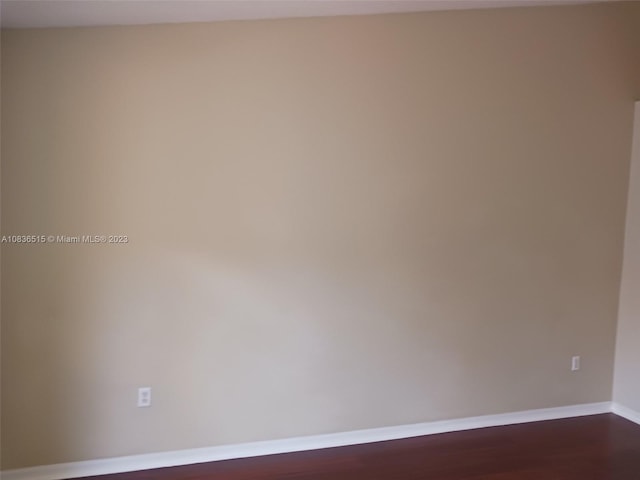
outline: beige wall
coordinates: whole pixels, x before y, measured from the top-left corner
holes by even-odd
[[[621,286],[616,354],[614,394],[614,401],[636,412],[640,412],[640,299],[637,294],[640,287],[640,101],[636,105],[632,163],[631,171],[624,253],[623,273]]]
[[[4,234],[126,234],[128,245],[2,245],[2,455],[5,468],[251,441],[610,400],[634,97],[640,94],[632,40],[632,4],[116,28],[4,31],[2,41],[2,229]],[[153,408],[135,408],[136,387],[153,386]],[[571,355],[583,355],[583,370],[569,372]]]

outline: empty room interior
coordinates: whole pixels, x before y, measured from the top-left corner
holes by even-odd
[[[640,480],[640,1],[407,0],[93,0],[1,0],[1,84],[1,474],[3,480],[286,480]]]

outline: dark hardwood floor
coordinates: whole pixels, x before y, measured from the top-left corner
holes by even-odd
[[[640,480],[640,426],[612,414],[557,420],[426,436],[409,439],[288,454],[225,461],[95,477],[95,480],[364,480]]]

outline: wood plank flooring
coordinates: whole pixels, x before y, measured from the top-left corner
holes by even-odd
[[[442,434],[370,444],[313,451],[225,461],[95,477],[90,478],[98,480],[640,480],[640,426],[612,414],[591,416]]]

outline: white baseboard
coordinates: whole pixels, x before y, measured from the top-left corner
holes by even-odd
[[[2,480],[57,480],[125,472],[232,459],[319,449],[384,441],[434,434],[490,427],[607,413],[613,410],[610,402],[595,403],[524,411],[406,425],[285,439],[166,452],[51,465],[4,471],[1,476]]]
[[[635,423],[640,425],[640,412],[635,411],[629,408],[614,402],[611,407],[611,411],[615,414]]]

